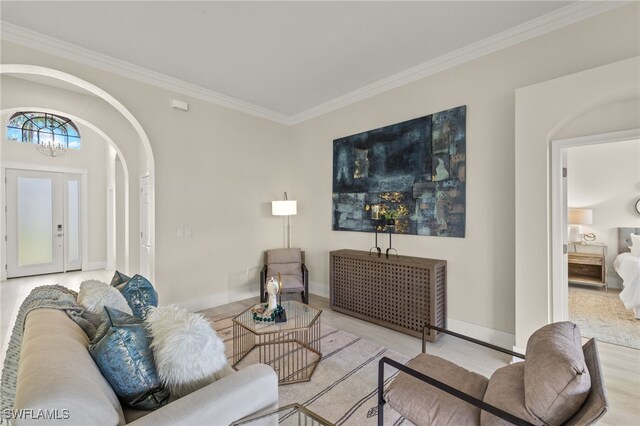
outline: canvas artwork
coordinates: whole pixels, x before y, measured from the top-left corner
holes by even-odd
[[[384,215],[395,217],[395,225],[390,230],[396,233],[432,236],[465,237],[466,127],[466,105],[452,109],[342,138],[333,141],[333,230],[371,232],[377,229],[383,231],[387,230],[385,221],[381,220]]]

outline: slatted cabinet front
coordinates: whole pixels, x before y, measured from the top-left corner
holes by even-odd
[[[338,250],[330,253],[331,281],[331,306],[334,310],[415,336],[420,337],[423,325],[427,323],[446,328],[446,261],[414,257],[392,255],[388,258],[362,251],[350,250]],[[434,341],[438,333],[432,332],[427,336],[429,340]]]

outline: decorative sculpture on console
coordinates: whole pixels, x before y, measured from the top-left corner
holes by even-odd
[[[375,246],[370,248],[369,253],[370,255],[374,249],[375,249],[379,258],[381,255],[381,249],[378,245],[378,233],[379,227],[378,223],[380,222],[380,205],[376,204],[370,206],[371,214],[371,219],[374,223],[375,241]]]
[[[378,232],[380,231],[384,232],[386,230],[389,235],[389,246],[386,250],[385,255],[388,259],[391,251],[395,252],[396,258],[398,255],[398,251],[392,247],[392,231],[394,230],[396,223],[396,219],[399,215],[399,211],[384,204],[373,204],[366,206],[366,210],[371,210],[371,219],[373,222],[375,237],[375,246],[370,248],[369,255],[376,252],[378,257],[381,257],[382,251],[378,244]]]

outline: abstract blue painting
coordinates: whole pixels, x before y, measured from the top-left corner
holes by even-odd
[[[466,127],[466,105],[452,109],[342,138],[333,141],[333,230],[371,232],[375,230],[387,230],[383,216],[393,216],[396,220],[391,232],[406,234],[451,237],[465,237]]]

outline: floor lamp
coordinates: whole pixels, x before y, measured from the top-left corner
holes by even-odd
[[[297,215],[297,201],[293,200],[288,200],[286,191],[284,193],[284,200],[272,201],[272,215],[277,216],[287,216],[287,248],[291,248],[291,215]]]

